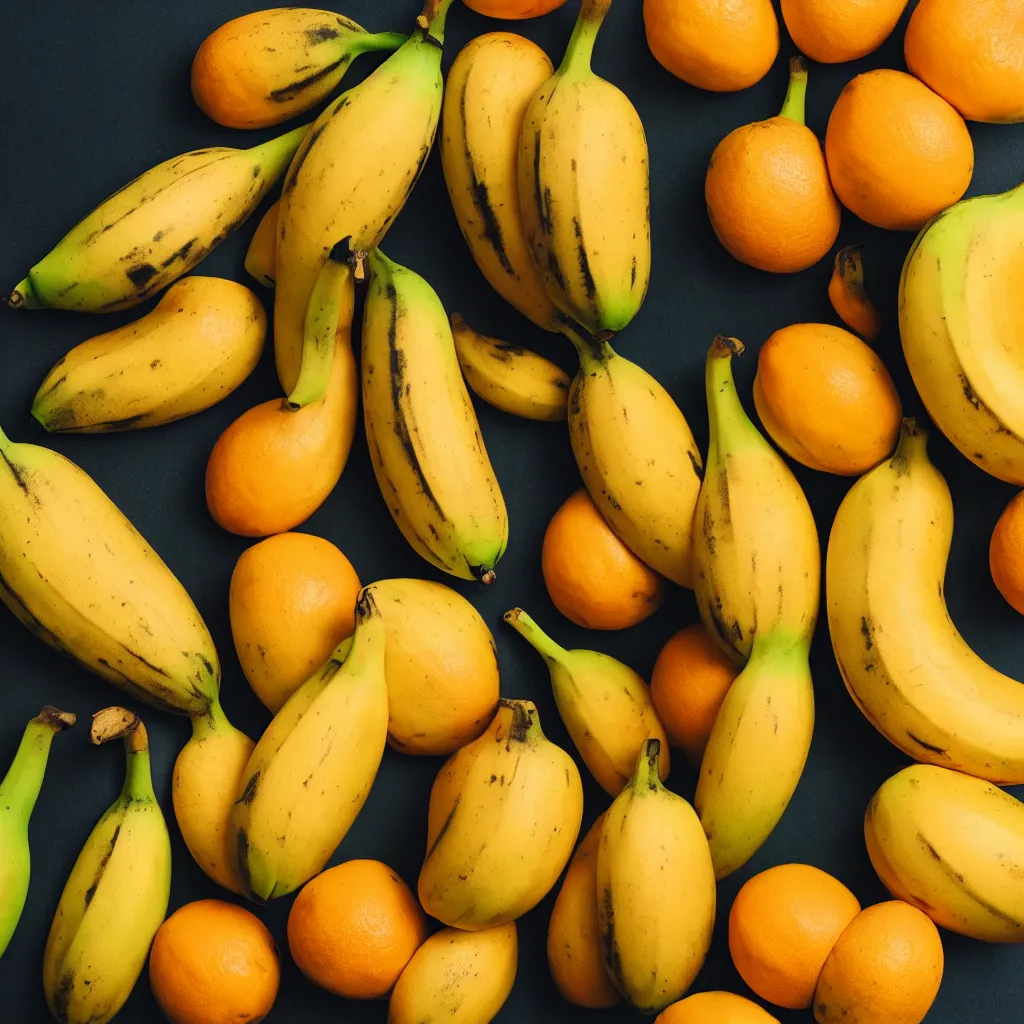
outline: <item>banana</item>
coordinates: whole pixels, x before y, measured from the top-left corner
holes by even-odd
[[[339,239],[349,239],[353,252],[367,251],[378,244],[405,203],[431,151],[440,113],[443,83],[440,64],[447,11],[453,0],[425,0],[425,7],[410,38],[360,84],[342,94],[321,113],[296,154],[284,182],[279,213],[274,321],[276,365],[284,392],[292,392],[299,372],[304,328],[312,290],[325,259]]]
[[[518,967],[518,937],[515,922],[475,932],[441,929],[423,943],[404,969],[390,997],[387,1024],[426,1024],[442,1020],[447,1024],[489,1024],[501,1009],[512,989]]]
[[[517,310],[545,330],[558,330],[561,313],[546,293],[531,256],[520,217],[517,168],[520,136],[526,111],[532,97],[553,72],[551,61],[541,48],[522,36],[508,32],[491,32],[472,39],[457,56],[448,73],[444,102],[440,149],[445,180],[456,217],[477,266],[494,289]]]
[[[342,663],[338,650],[284,705],[261,736],[244,771],[232,817],[239,873],[248,896],[261,903],[295,890],[320,871],[341,842],[369,794],[383,755],[388,725],[388,706],[384,667],[385,627],[370,588],[362,590],[356,604],[356,630],[350,651]]]
[[[119,1012],[131,993],[142,970],[155,935],[167,912],[171,875],[171,848],[167,827],[153,791],[146,729],[135,714],[117,706],[95,714],[90,737],[95,745],[123,737],[128,765],[121,795],[99,820],[79,855],[64,887],[46,944],[43,960],[43,990],[51,1013],[62,1024],[105,1024]]]
[[[466,382],[475,394],[496,408],[522,418],[548,422],[564,421],[567,417],[567,403],[571,380],[558,366],[538,354],[513,344],[481,335],[470,328],[457,312],[449,318],[457,354]]]
[[[1024,226],[1024,183],[1004,194],[964,199],[937,216],[922,230],[906,258],[900,283],[899,320],[904,353],[916,387],[934,423],[963,454],[986,472],[1019,486],[1024,485],[1024,413],[1020,397],[1024,391],[1024,365],[1017,354],[1024,330],[1020,267]]]
[[[259,360],[266,334],[267,318],[257,297],[248,288],[229,280],[192,275],[172,285],[152,311],[135,322],[93,338],[75,347],[54,366],[35,395],[31,414],[49,432],[93,432],[143,428],[164,424],[205,410],[231,393],[249,376]]]
[[[681,997],[692,984],[709,951],[716,913],[715,879],[708,844],[693,808],[682,798],[663,788],[659,773],[660,740],[646,741],[630,783],[614,800],[606,815],[597,856],[597,906],[606,967],[616,987],[631,1004],[645,1013],[654,1014]]]
[[[30,852],[28,827],[42,784],[53,736],[75,724],[76,716],[47,705],[26,727],[13,761],[6,775],[0,783],[0,958],[4,954],[18,925],[26,901],[30,880]]]
[[[55,308],[97,313],[130,308],[148,299],[190,270],[246,220],[285,171],[308,129],[305,125],[253,149],[210,148],[187,153],[158,165],[113,194],[77,225],[35,266],[7,300],[13,308]]]
[[[1024,943],[1024,804],[988,782],[935,766],[914,764],[888,779],[872,798],[865,817],[865,836],[872,865],[893,896],[917,906],[942,927],[985,942]]]
[[[701,482],[702,460],[685,417],[666,390],[642,368],[614,352],[607,342],[587,341],[577,334],[572,335],[581,362],[570,392],[568,412],[571,446],[587,489],[608,524],[633,553],[660,574],[682,586],[692,587],[692,518]]]
[[[860,479],[848,492],[835,517],[828,546],[826,580],[828,619],[835,656],[849,693],[871,723],[895,745],[916,760],[962,771],[998,783],[1024,783],[1024,690],[1020,683],[996,671],[971,650],[950,619],[942,589],[953,529],[953,508],[947,483],[927,457],[925,432],[912,420],[905,420],[896,454]]]
[[[581,824],[583,795],[579,772],[570,756],[543,736],[536,707],[529,701],[503,700],[486,733],[454,754],[443,766],[432,787],[428,815],[427,853],[418,880],[418,894],[426,913],[448,926],[475,932],[513,921],[534,907],[551,890],[570,857]]]
[[[460,578],[490,583],[495,577],[494,568],[507,546],[508,524],[505,503],[481,437],[477,418],[460,371],[448,318],[434,290],[417,273],[395,264],[377,250],[369,255],[370,284],[365,304],[362,343],[362,385],[365,427],[375,476],[391,515],[413,549],[430,564]]]
[[[864,283],[863,246],[855,245],[842,248],[835,257],[833,272],[828,288],[829,297],[835,311],[849,328],[859,334],[869,343],[875,339],[881,330],[881,320],[877,309],[867,293]]]
[[[629,782],[639,754],[647,739],[653,737],[660,740],[664,752],[659,761],[662,780],[668,776],[670,769],[668,740],[652,704],[649,687],[635,671],[608,655],[588,650],[566,650],[553,641],[522,609],[517,608],[505,613],[504,619],[538,651],[548,666],[557,707],[564,723],[585,764],[605,791],[614,797]]]
[[[522,222],[530,251],[547,293],[561,311],[596,337],[606,339],[626,326],[640,308],[647,290],[651,265],[648,148],[642,124],[634,107],[619,89],[591,72],[591,58],[596,36],[612,0],[584,0],[561,66],[536,92],[525,113],[518,157],[518,192]]]
[[[195,605],[173,574],[97,484],[81,469],[49,448],[11,442],[0,430],[0,599],[33,634],[132,695],[161,709],[193,715],[206,713],[219,690],[220,667],[213,641]]]
[[[249,245],[244,262],[244,270],[260,284],[268,288],[275,288],[276,262],[276,249],[280,200],[277,200],[267,209],[256,228]]]

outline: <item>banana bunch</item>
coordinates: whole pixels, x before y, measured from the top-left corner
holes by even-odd
[[[662,779],[669,775],[670,763],[667,737],[654,709],[648,686],[640,676],[626,665],[602,653],[584,650],[566,650],[554,642],[522,609],[516,608],[506,613],[504,619],[538,651],[548,666],[557,707],[564,723],[585,764],[605,791],[614,797],[628,784],[645,741],[653,737],[660,741],[664,752],[659,761]]]
[[[8,298],[12,308],[55,308],[97,313],[129,308],[146,300],[190,270],[246,220],[285,171],[308,129],[304,126],[252,149],[209,148],[187,153],[158,165],[113,194],[77,225],[34,267]]]
[[[662,786],[659,767],[660,741],[652,738],[645,743],[629,785],[615,798],[605,817],[597,858],[597,906],[606,967],[617,989],[635,1008],[654,1015],[681,997],[694,981],[710,948],[716,913],[715,875],[705,834],[691,805]]]
[[[396,264],[375,249],[368,258],[370,282],[365,304],[362,340],[362,385],[365,427],[375,476],[391,515],[414,550],[434,566],[460,578],[490,583],[495,577],[494,568],[507,546],[508,524],[505,503],[481,437],[477,418],[461,373],[447,316],[435,292],[418,274]]]
[[[18,925],[26,901],[30,880],[30,852],[28,827],[41,787],[54,735],[74,725],[77,716],[46,705],[27,725],[11,766],[0,784],[0,958],[4,954]]]
[[[813,731],[814,699],[808,659],[819,603],[820,557],[815,522],[802,490],[786,464],[752,424],[737,397],[731,359],[744,350],[736,339],[716,338],[705,365],[710,434],[707,466],[694,518],[695,592],[703,623],[727,653],[747,664],[733,683],[718,714],[704,754],[694,802],[710,844],[718,879],[740,868],[760,847],[783,815],[804,769]]]
[[[829,541],[826,568],[828,619],[835,656],[849,693],[871,723],[894,744],[916,760],[940,765],[999,783],[1024,783],[1024,688],[983,661],[967,644],[951,621],[942,590],[952,536],[953,508],[947,483],[927,457],[925,432],[912,420],[905,420],[895,455],[861,478],[849,491],[836,514]]]
[[[1024,485],[1024,413],[1021,401],[1024,379],[1018,352],[1023,329],[1020,311],[1020,241],[1024,226],[1024,183],[1006,193],[965,199],[938,215],[921,231],[906,259],[900,284],[899,319],[904,353],[915,384],[933,421],[957,448],[984,471],[1019,486]]]
[[[205,714],[219,691],[220,667],[213,641],[197,609],[177,579],[97,484],[77,466],[49,448],[11,442],[0,430],[0,599],[33,634],[132,695],[161,709],[193,715]]]
[[[581,824],[583,795],[579,772],[570,756],[545,738],[533,703],[503,699],[486,733],[454,754],[441,769],[432,787],[428,815],[427,853],[418,880],[418,894],[426,913],[448,926],[476,932],[512,921],[536,906],[554,885],[570,857]]]
[[[60,898],[43,956],[43,986],[49,1010],[61,1024],[105,1024],[117,1014],[131,993],[145,963],[152,941],[165,916],[170,893],[171,849],[167,828],[153,789],[146,729],[136,715],[116,706],[95,714],[90,735],[95,745],[121,738],[125,742],[127,762],[125,781],[120,796],[98,821],[77,859]]]
[[[991,783],[934,765],[912,765],[888,779],[872,798],[865,817],[865,837],[872,865],[893,896],[920,908],[940,926],[978,940],[1001,943],[1024,943],[1024,805]]]
[[[261,902],[288,894],[319,872],[333,853],[366,802],[383,755],[388,725],[388,704],[384,668],[385,627],[370,588],[362,590],[356,604],[356,631],[348,655],[342,660],[338,651],[289,699],[264,732],[245,767],[233,811],[232,826],[239,876],[247,895]]]

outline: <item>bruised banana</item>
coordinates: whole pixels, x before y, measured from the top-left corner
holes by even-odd
[[[249,150],[216,147],[190,152],[160,164],[113,194],[77,225],[35,266],[7,300],[13,308],[55,308],[97,313],[129,308],[146,300],[189,271],[249,217],[289,165],[309,126],[304,126]]]
[[[495,577],[494,568],[505,550],[509,533],[506,506],[480,434],[477,418],[460,369],[448,319],[436,293],[424,279],[374,250],[368,258],[370,282],[365,304],[362,343],[362,386],[365,426],[374,473],[392,518],[415,551],[433,565],[459,578],[490,583]]]
[[[135,697],[163,710],[195,715],[205,714],[219,691],[220,667],[213,641],[195,605],[176,578],[99,486],[81,469],[49,448],[11,442],[0,430],[0,599],[33,634]]]

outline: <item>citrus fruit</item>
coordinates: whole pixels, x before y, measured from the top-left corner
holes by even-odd
[[[992,534],[989,551],[989,561],[992,578],[1003,597],[1017,611],[1024,615],[1024,491],[1013,498],[1002,513]]]
[[[521,20],[541,16],[563,5],[567,0],[464,0],[465,5],[476,12],[490,17],[508,20]]]
[[[840,63],[860,58],[877,50],[893,32],[909,0],[844,0],[840,3],[830,0],[781,0],[781,11],[788,31],[797,48],[808,57],[821,63]]]
[[[654,1024],[779,1024],[777,1019],[754,1002],[735,994],[722,991],[712,991],[695,994],[669,1006],[656,1019]]]

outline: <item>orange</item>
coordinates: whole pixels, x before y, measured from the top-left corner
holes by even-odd
[[[720,707],[740,668],[722,652],[702,624],[698,622],[681,630],[669,639],[658,656],[651,677],[651,696],[658,718],[664,727],[672,746],[682,749],[693,765],[699,765]]]
[[[296,897],[289,914],[287,929],[289,949],[296,964],[309,980],[338,996],[355,999],[382,998],[392,989],[410,959],[426,937],[426,921],[418,902],[404,881],[388,866],[375,860],[353,860],[333,867],[308,882]]]
[[[779,31],[778,22],[771,0],[644,0],[643,12],[648,45],[655,58],[672,74],[694,86],[711,91],[737,91],[754,85],[768,73],[779,51]]]
[[[1006,601],[1017,611],[1024,615],[1024,491],[1015,496],[1003,511],[992,534],[989,549],[989,560],[991,575],[996,586]]]
[[[253,914],[242,908],[219,900],[209,899],[184,905],[163,922],[154,939],[149,960],[149,980],[154,997],[171,1024],[237,1024],[241,1021],[257,1024],[270,1012],[278,992],[280,971],[276,946],[268,930]]]
[[[912,72],[953,105],[966,119],[989,122],[1019,122],[1024,120],[1024,0],[920,0],[909,22],[904,43],[906,63]]]
[[[890,69],[879,69],[856,76],[842,91],[831,114],[826,134],[825,152],[833,186],[842,204],[871,225],[894,230],[918,230],[932,217],[960,199],[971,182],[974,164],[973,142],[962,117],[949,103],[912,76]]]
[[[606,523],[586,490],[582,489],[570,496],[556,512],[549,523],[542,546],[542,572],[549,595],[560,612],[576,624],[590,629],[615,630],[627,628],[645,620],[659,608],[665,596],[665,581],[635,556]]]
[[[798,324],[776,331],[760,349],[753,393],[755,406],[765,430],[786,454],[812,469],[843,475],[860,475],[893,452],[902,420],[901,402],[890,375],[878,355],[860,339],[842,328],[823,324]]]
[[[843,248],[837,253],[828,289],[829,298],[836,312],[846,325],[870,343],[877,336],[881,329],[879,313],[866,292],[864,281],[863,246],[855,245]]]
[[[567,0],[464,0],[465,5],[476,12],[490,17],[508,20],[521,20],[540,16],[548,13],[563,5]]]
[[[669,1006],[655,1019],[655,1024],[780,1024],[777,1019],[755,1003],[741,996],[722,991],[713,991],[696,994]]]
[[[833,246],[839,231],[842,209],[832,189],[821,145],[804,122],[808,67],[802,57],[791,59],[789,88],[781,115],[735,129],[720,142],[711,157],[705,183],[706,204],[715,233],[726,249],[739,260],[764,271],[790,273],[803,270],[822,259]]]
[[[736,896],[729,916],[729,946],[734,964],[746,984],[760,997],[776,1005],[792,1009],[802,1009],[811,1006],[820,972],[836,941],[861,909],[854,894],[837,879],[812,865],[786,864],[769,869],[748,880]]]
[[[336,646],[354,632],[354,604],[362,584],[348,559],[336,546],[323,538],[301,533],[284,533],[257,543],[241,554],[232,573],[229,595],[230,621],[235,648],[244,673],[256,694],[272,713],[276,713],[290,695],[326,661]]]
[[[901,901],[892,901],[871,906],[858,914],[836,942],[822,969],[814,999],[814,1017],[819,1024],[919,1024],[926,1016],[938,992],[943,972],[944,958],[942,942],[935,924],[921,911]]]
[[[781,0],[782,15],[790,35],[797,48],[813,60],[823,63],[840,63],[860,58],[877,50],[893,32],[909,0]]]

